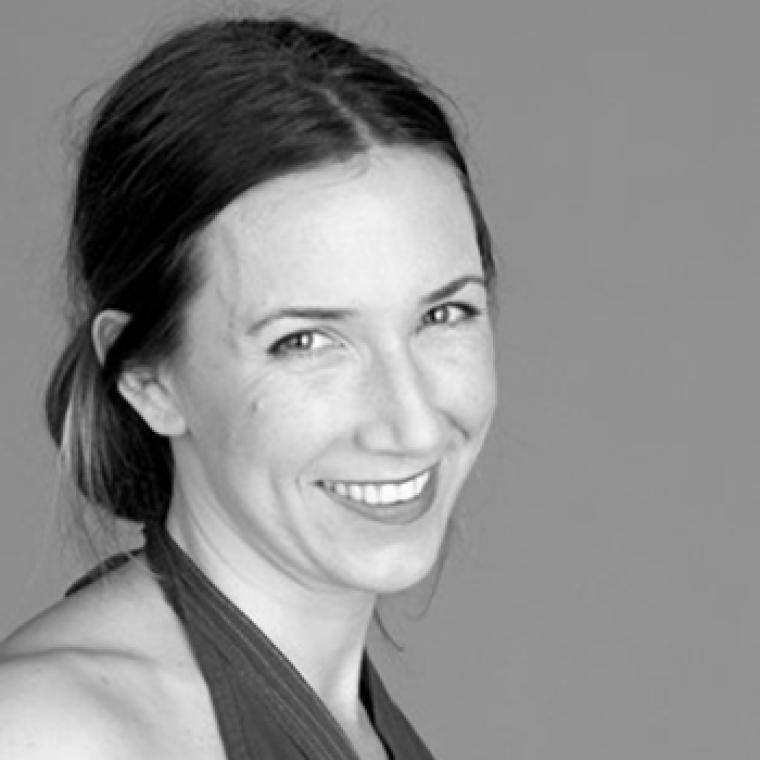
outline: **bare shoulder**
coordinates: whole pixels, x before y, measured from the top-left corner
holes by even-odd
[[[126,725],[113,699],[106,701],[83,657],[74,652],[53,651],[5,658],[0,665],[0,745],[3,749],[3,756],[9,760],[31,760],[54,757],[86,760],[98,757],[129,758],[136,756],[131,752],[133,741],[126,733]]]
[[[6,760],[34,760],[53,757],[75,760],[109,757],[114,760],[178,756],[183,742],[178,742],[199,712],[203,712],[202,689],[175,619],[163,601],[159,589],[147,571],[133,563],[51,608],[17,631],[0,646],[0,747]]]
[[[158,585],[141,559],[134,559],[85,586],[76,593],[61,600],[28,622],[0,644],[0,658],[56,649],[100,650],[104,649],[148,653],[157,643],[146,638],[149,632],[144,624],[158,615],[166,624],[172,617],[164,602]]]

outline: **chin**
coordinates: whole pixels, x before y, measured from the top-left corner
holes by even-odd
[[[436,530],[434,535],[430,535],[431,528],[428,524],[424,541],[400,541],[373,551],[369,550],[361,557],[356,559],[357,564],[353,580],[354,585],[378,595],[390,595],[404,591],[418,584],[426,578],[436,565],[444,540],[444,531]]]

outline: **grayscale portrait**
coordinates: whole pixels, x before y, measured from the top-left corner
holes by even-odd
[[[5,760],[182,758],[186,760],[545,760],[752,759],[760,754],[760,611],[755,591],[760,500],[760,254],[759,9],[751,3],[437,0],[97,1],[14,3],[0,9],[0,313],[3,507],[0,516],[0,756]]]

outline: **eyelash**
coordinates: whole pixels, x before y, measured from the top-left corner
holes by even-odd
[[[481,310],[472,304],[464,302],[450,302],[437,305],[429,310],[425,315],[423,319],[423,324],[428,325],[434,325],[446,327],[453,327],[461,323],[477,317],[481,314]],[[442,321],[437,321],[431,317],[436,313],[444,312],[449,314],[453,310],[458,310],[460,314],[455,318]]]
[[[306,357],[319,351],[326,346],[314,348],[313,344],[315,338],[321,338],[332,343],[336,343],[334,339],[320,330],[314,329],[303,329],[285,335],[270,346],[268,353],[273,356],[281,358],[294,357]],[[451,302],[437,305],[424,314],[421,327],[433,326],[451,328],[477,317],[482,313],[480,309],[471,304],[462,302]],[[442,320],[435,317],[436,313],[439,317],[442,313],[449,316]],[[451,312],[455,310],[459,312],[458,316],[451,317]]]
[[[305,356],[321,349],[313,347],[313,338],[318,337],[329,339],[324,333],[318,330],[310,329],[304,329],[286,335],[279,339],[269,348],[268,353],[274,356],[280,357],[295,356]],[[302,338],[307,338],[308,345],[303,345]]]

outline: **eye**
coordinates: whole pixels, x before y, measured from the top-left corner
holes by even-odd
[[[327,335],[317,330],[301,330],[289,334],[279,339],[269,348],[268,353],[274,356],[282,357],[293,356],[306,356],[336,344],[336,341]]]
[[[437,305],[428,311],[423,318],[423,324],[428,325],[452,326],[472,318],[480,314],[480,310],[471,304],[460,302],[452,302]]]

